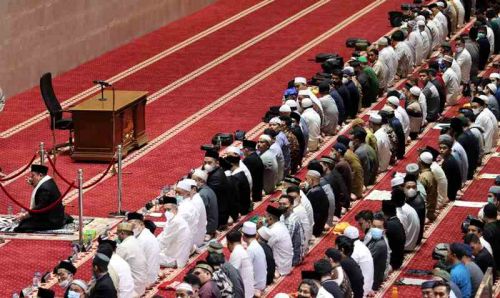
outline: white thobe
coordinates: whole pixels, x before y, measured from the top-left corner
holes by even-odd
[[[255,290],[254,287],[254,276],[253,265],[251,260],[247,252],[241,244],[236,244],[231,254],[229,259],[229,263],[238,270],[243,282],[245,293],[245,298],[253,298]],[[265,255],[264,258],[265,261]]]
[[[364,283],[363,287],[364,291],[364,296],[366,296],[372,289],[374,273],[374,268],[373,259],[370,251],[364,243],[358,239],[354,241],[354,248],[351,257],[360,267],[364,278]]]
[[[129,264],[134,282],[134,290],[137,295],[141,296],[145,291],[145,289],[148,283],[148,279],[147,272],[148,274],[147,266],[148,266],[146,258],[139,242],[134,236],[130,236],[125,239],[117,246],[116,253],[120,256]]]
[[[470,52],[464,47],[464,49],[459,53],[457,53],[455,58],[457,62],[460,67],[462,78],[461,76],[461,81],[464,83],[468,83],[470,80],[470,75],[472,63]]]
[[[408,43],[409,45],[412,49],[412,53],[414,53],[414,61],[415,65],[419,66],[422,62],[424,57],[424,44],[423,38],[418,29],[418,28],[409,33],[408,38]]]
[[[447,178],[442,168],[438,163],[434,162],[431,165],[430,169],[436,180],[437,184],[438,202],[438,206],[439,206],[446,202],[448,198],[447,195],[447,191],[448,183]]]
[[[254,288],[258,290],[264,290],[266,286],[267,272],[267,264],[264,250],[263,249],[256,239],[252,239],[250,243],[247,248],[247,252],[251,260],[253,265],[254,279]]]
[[[304,119],[307,125],[309,132],[309,145],[316,145],[313,149],[317,148],[318,143],[321,136],[321,120],[320,116],[315,110],[311,108],[308,108],[303,111],[302,115],[301,115]]]
[[[441,27],[442,37],[443,42],[445,39],[446,41],[446,36],[447,38],[449,27],[448,29],[448,24],[446,16],[441,12],[438,12],[434,17],[435,21],[436,19],[438,23]]]
[[[147,263],[147,278],[148,286],[156,282],[160,268],[160,262],[159,258],[160,252],[159,244],[156,238],[149,229],[146,228],[145,227],[137,237],[139,243],[140,243],[145,255]]]
[[[391,159],[391,143],[389,138],[387,134],[384,129],[381,128],[376,131],[375,130],[374,136],[376,137],[377,143],[377,150],[379,165],[379,172],[383,172],[387,170],[388,167]]]
[[[458,26],[460,26],[464,24],[465,12],[465,8],[461,0],[453,0],[453,2],[456,8],[457,12]]]
[[[251,191],[253,183],[252,177],[250,171],[246,165],[244,164],[243,160],[240,160],[239,164],[239,168],[243,171],[248,181],[248,183]]]
[[[412,51],[410,47],[406,41],[400,41],[402,42],[398,42],[395,46],[395,51],[397,56],[398,62],[397,66],[398,64],[397,74],[402,78],[404,78],[410,74],[414,64]]]
[[[432,46],[431,42],[431,38],[429,34],[426,30],[419,32],[421,36],[423,44],[423,58],[425,59],[428,57],[431,50],[431,46]]]
[[[312,235],[312,226],[310,223],[309,217],[307,212],[305,208],[301,203],[293,207],[293,212],[301,223],[304,231],[306,253],[307,251],[308,245]]]
[[[276,265],[277,272],[281,275],[287,275],[291,272],[292,266],[293,252],[293,248],[291,238],[287,228],[284,224],[278,221],[269,227],[271,236],[268,241],[268,243],[272,250]]]
[[[462,80],[462,72],[460,66],[456,60],[457,59],[453,59],[451,66],[452,70],[454,71],[457,76],[459,84]]]
[[[185,219],[178,215],[175,215],[172,219],[167,221],[163,231],[156,237],[160,245],[160,264],[166,265],[175,262],[178,268],[183,268],[188,261],[193,242],[192,238],[192,234],[189,226]]]
[[[193,232],[193,241],[195,245],[199,246],[203,245],[204,241],[204,238],[207,232],[206,228],[207,226],[207,216],[205,206],[203,200],[200,195],[197,193],[190,199],[193,205],[197,210],[198,215],[199,213],[198,221],[197,225],[195,229],[192,228],[192,230],[197,230]]]
[[[488,26],[486,26],[487,33],[486,36],[490,44],[490,55],[491,57],[494,53],[494,50],[495,38],[493,30]]]
[[[477,116],[475,123],[477,125],[483,129],[484,149],[485,154],[490,152],[496,146],[498,137],[498,124],[496,118],[493,113],[489,109],[485,107]]]
[[[307,214],[307,215],[311,229],[311,236],[312,234],[312,225],[313,227],[315,222],[314,219],[314,212],[311,204],[310,201],[305,193],[301,190],[300,191],[301,203],[299,204],[303,206]]]
[[[397,69],[398,65],[398,60],[397,55],[394,49],[390,46],[386,46],[386,47],[379,51],[379,60],[385,64],[386,65],[389,72],[388,74],[387,87],[388,87],[392,86]]]
[[[427,100],[425,94],[422,92],[421,92],[418,99],[418,104],[419,102],[422,112],[422,126],[423,126],[426,120],[427,114]],[[430,92],[435,92],[435,94],[439,95],[437,88],[431,83],[429,82],[432,85],[430,89],[432,91]]]
[[[117,295],[118,298],[134,298],[134,278],[133,280],[131,269],[128,263],[121,257],[118,254],[114,253],[110,259],[109,263],[108,268],[116,273],[117,279],[118,284],[116,285]]]
[[[400,220],[405,230],[406,239],[405,246],[405,251],[413,251],[416,247],[420,229],[420,223],[418,215],[414,208],[406,203],[401,207],[396,208],[397,216]]]
[[[396,118],[401,122],[403,129],[405,137],[405,140],[408,139],[410,132],[410,122],[409,117],[406,111],[403,107],[399,106],[395,109],[394,113]]]
[[[446,97],[446,103],[449,105],[453,105],[457,104],[457,101],[460,94],[460,83],[457,74],[453,70],[451,67],[447,69],[446,70],[443,75],[443,80],[445,84],[447,92]]]
[[[196,208],[190,198],[184,198],[178,205],[178,215],[184,218],[188,224],[192,233],[193,237],[192,238],[193,242],[192,242],[191,246],[196,245],[195,240],[199,239],[200,230],[199,220],[200,216],[198,208]],[[203,237],[206,236],[204,232]],[[205,228],[206,230],[206,223]]]

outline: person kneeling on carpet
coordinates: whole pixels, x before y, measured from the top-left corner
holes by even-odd
[[[55,182],[51,177],[47,175],[48,170],[47,166],[32,164],[30,174],[27,178],[27,182],[34,188],[31,196],[30,207],[31,210],[42,210],[53,204],[55,202],[60,198],[61,194]],[[50,230],[62,228],[66,222],[66,218],[62,202],[60,202],[51,208],[42,212],[30,212],[18,215],[16,219],[20,221],[18,226],[14,230],[14,232],[28,232]]]

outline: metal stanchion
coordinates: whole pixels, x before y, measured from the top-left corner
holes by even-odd
[[[83,238],[83,170],[79,168],[78,173],[78,185],[79,215],[79,244],[82,249],[84,247]]]
[[[118,207],[117,212],[113,212],[109,214],[112,216],[119,217],[124,217],[126,212],[122,210],[122,145],[118,145],[117,148],[117,184],[118,192],[117,196],[118,202]]]
[[[39,147],[40,164],[40,165],[44,165],[45,153],[46,153],[44,147],[44,142],[40,142]]]

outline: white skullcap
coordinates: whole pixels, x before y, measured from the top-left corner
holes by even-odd
[[[260,136],[259,139],[259,140],[267,142],[269,144],[273,143],[272,142],[272,138],[268,135],[264,134]]]
[[[188,291],[192,293],[194,293],[192,286],[190,284],[186,283],[185,284],[184,282],[179,284],[174,288],[177,290],[183,290]]]
[[[290,106],[286,104],[285,104],[281,106],[280,105],[279,112],[285,113],[287,113],[291,112],[291,106]],[[291,101],[295,103],[296,106],[296,102],[292,100]]]
[[[387,102],[393,105],[398,106],[399,106],[399,99],[395,96],[390,96],[389,98],[388,96]]]
[[[425,22],[425,17],[423,15],[419,15],[414,18],[418,21],[417,22],[421,21]],[[425,26],[425,23],[424,24]]]
[[[274,298],[290,298],[290,296],[288,294],[284,293],[279,293],[275,295]]]
[[[295,100],[287,100],[285,103],[285,105],[289,106],[291,108],[297,108],[298,106],[297,101]]]
[[[239,155],[237,156],[242,156],[241,149],[235,146],[230,146],[226,148],[226,152],[229,153],[233,153]]]
[[[488,96],[487,96],[483,94],[484,95],[477,96],[484,101],[486,103],[490,102],[489,101],[489,100]]]
[[[444,8],[445,6],[443,2],[438,1],[436,4],[438,5],[436,6],[440,6],[438,7]]]
[[[492,73],[489,75],[489,79],[500,79],[500,74],[498,73]]]
[[[346,66],[345,68],[344,66],[343,73],[344,74],[348,74],[346,73],[353,74],[350,76],[354,75],[355,71],[354,73],[354,68],[351,66]]]
[[[369,121],[376,124],[381,124],[382,122],[382,117],[378,114],[371,114],[369,117]]]
[[[421,92],[421,88],[418,87],[418,86],[414,86],[409,89],[411,90],[409,90],[411,94],[418,97],[419,95],[420,97]]]
[[[71,282],[71,284],[75,284],[76,285],[86,292],[88,289],[87,283],[84,281],[80,279],[76,279]]]
[[[309,176],[317,178],[321,178],[321,174],[318,171],[314,170],[310,170],[307,172],[307,176]]]
[[[281,121],[279,117],[274,117],[269,120],[269,124],[281,124]]]
[[[384,37],[380,38],[377,42],[377,45],[382,46],[387,46],[388,44],[388,42],[386,38]]]
[[[259,228],[257,232],[261,238],[267,241],[270,239],[271,235],[271,231],[267,227],[263,226],[260,228]]]
[[[343,235],[353,240],[358,239],[359,237],[359,231],[356,227],[352,226],[347,226],[349,227],[346,227],[343,233]]]
[[[193,176],[195,176],[199,178],[205,182],[207,181],[208,177],[208,175],[206,171],[199,169],[195,169],[192,175]]]
[[[384,105],[381,110],[381,111],[390,112],[394,112],[394,108],[388,105]]]
[[[307,84],[307,82],[306,78],[302,77],[296,77],[294,80],[294,84]]]
[[[425,26],[425,21],[423,20],[418,20],[417,23],[418,26]],[[425,18],[424,16],[423,18]]]
[[[421,153],[419,157],[420,161],[421,161],[426,164],[430,165],[432,163],[433,159],[433,157],[431,153],[426,151],[426,152]]]
[[[187,183],[191,185],[191,187],[196,186],[197,186],[197,184],[195,180],[191,179],[184,179]]]
[[[496,84],[492,83],[490,83],[487,85],[487,89],[488,88],[490,89],[492,93],[496,93],[497,89],[497,88]]]
[[[304,89],[305,90],[299,90],[298,92],[298,96],[309,96],[310,94],[308,90]]]
[[[400,186],[398,185],[403,185],[404,183],[404,177],[398,176],[394,177],[391,181],[391,187]]]
[[[309,98],[304,98],[301,103],[302,107],[304,108],[308,108],[313,106],[313,103],[311,99]]]
[[[191,191],[192,183],[189,181],[187,180],[193,180],[191,179],[183,179],[177,183],[176,188],[181,189],[187,191]]]
[[[256,233],[256,224],[252,222],[248,221],[243,224],[242,231],[244,234],[251,235],[255,235]]]

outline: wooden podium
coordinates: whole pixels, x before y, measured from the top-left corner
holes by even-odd
[[[145,130],[145,108],[148,92],[142,91],[131,91],[115,90],[115,101],[113,108],[113,90],[104,90],[104,96],[105,100],[101,100],[101,93],[95,95],[86,99],[79,104],[69,109],[72,114],[74,126],[74,147],[71,156],[73,160],[84,161],[111,161],[114,155],[117,145],[122,144],[123,157],[131,150],[142,146],[148,142]]]

